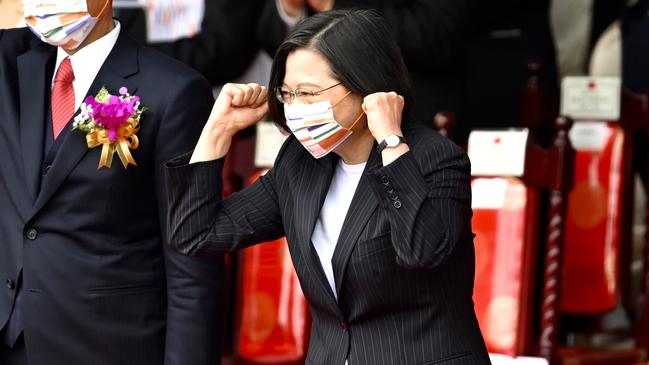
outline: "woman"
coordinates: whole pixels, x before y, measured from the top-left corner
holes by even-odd
[[[302,21],[277,50],[271,74],[272,97],[267,101],[272,117],[292,134],[283,146],[272,169],[255,184],[221,201],[221,168],[233,134],[259,120],[267,112],[266,89],[257,85],[227,85],[219,96],[193,154],[168,162],[167,179],[171,216],[169,238],[173,246],[187,255],[201,255],[228,252],[286,236],[302,289],[309,302],[313,319],[307,364],[435,364],[489,364],[473,308],[474,249],[472,244],[469,161],[461,149],[431,130],[402,122],[402,110],[411,100],[407,72],[398,49],[380,16],[366,10],[324,12]]]

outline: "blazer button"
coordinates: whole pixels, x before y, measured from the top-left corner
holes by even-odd
[[[402,207],[402,202],[401,204],[400,200],[396,200],[392,202],[394,203],[393,204],[394,208],[398,209]]]
[[[14,290],[15,286],[15,282],[13,280],[9,279],[7,279],[6,282],[7,286],[10,290]]]
[[[348,327],[346,323],[344,322],[340,322],[339,324],[342,331],[347,331]]]
[[[52,166],[51,165],[47,165],[44,169],[43,171],[43,175],[47,175],[51,169]]]
[[[36,229],[32,228],[30,228],[29,230],[28,228],[26,235],[29,240],[34,240],[36,239],[38,235],[38,231]]]

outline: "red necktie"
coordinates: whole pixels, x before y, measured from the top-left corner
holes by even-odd
[[[75,106],[75,97],[73,85],[74,75],[70,59],[66,58],[60,65],[56,74],[51,96],[52,125],[53,127],[54,139],[56,139],[74,114]]]

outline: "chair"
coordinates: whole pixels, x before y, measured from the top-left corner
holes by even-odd
[[[234,344],[237,363],[246,364],[302,364],[305,360],[309,342],[310,318],[307,302],[301,290],[300,284],[293,266],[285,238],[260,244],[248,248],[239,253],[237,284],[237,299],[235,314],[236,320]],[[257,180],[265,171],[254,173],[247,183],[251,184]]]
[[[570,171],[574,154],[566,137],[572,121],[558,117],[551,145],[545,149],[533,138],[528,138],[525,156],[525,170],[521,177],[474,177],[472,182],[473,194],[473,228],[476,234],[476,273],[474,299],[477,316],[489,351],[514,357],[540,354],[549,359],[553,357],[559,338],[558,305],[563,228],[566,195],[570,185],[570,176],[564,171]],[[434,119],[436,126],[446,128],[452,125],[453,118],[446,115],[441,115]],[[548,220],[542,220],[542,202],[546,193],[549,197]],[[451,131],[445,130],[441,134],[452,135]],[[542,221],[548,221],[547,226],[540,225]],[[540,292],[539,282],[543,284]]]

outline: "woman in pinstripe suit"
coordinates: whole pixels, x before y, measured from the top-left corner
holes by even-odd
[[[268,98],[266,89],[258,85],[225,85],[194,151],[167,163],[167,181],[170,210],[169,241],[178,251],[190,255],[221,254],[285,236],[303,291],[309,302],[313,319],[307,364],[486,364],[490,363],[472,306],[474,256],[470,198],[470,168],[468,158],[460,148],[430,129],[409,124],[407,108],[411,101],[408,75],[398,48],[378,14],[363,9],[320,13],[301,22],[278,49],[271,74],[272,97]],[[255,184],[222,201],[221,169],[233,134],[261,119],[269,110],[279,125],[293,133],[283,146],[272,169]]]

